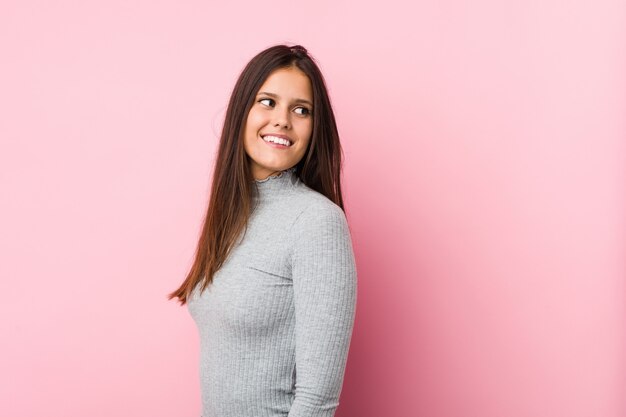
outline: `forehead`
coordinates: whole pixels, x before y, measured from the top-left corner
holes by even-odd
[[[282,98],[289,99],[312,99],[312,88],[311,83],[307,75],[297,68],[291,67],[289,68],[281,68],[274,71],[269,75],[259,90],[260,91],[270,92],[278,95]]]

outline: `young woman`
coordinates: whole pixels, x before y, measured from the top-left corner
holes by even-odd
[[[185,302],[200,332],[200,377],[203,417],[332,417],[338,405],[355,317],[357,276],[352,244],[343,205],[340,181],[342,153],[335,119],[323,77],[317,65],[303,46],[276,45],[257,54],[247,65],[237,80],[228,105],[216,161],[209,204],[193,265],[181,286],[169,295],[169,300],[177,296],[182,306]]]

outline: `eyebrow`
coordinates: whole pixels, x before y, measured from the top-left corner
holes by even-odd
[[[296,103],[304,103],[310,105],[311,107],[313,106],[311,102],[307,100],[303,99],[294,99],[293,102]],[[259,92],[258,95],[266,95],[275,98],[279,98],[279,96],[273,93],[265,92]]]

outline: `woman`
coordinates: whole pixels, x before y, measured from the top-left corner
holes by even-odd
[[[257,54],[246,66],[237,81],[230,99],[218,150],[209,205],[194,262],[185,281],[168,298],[177,297],[182,305],[186,303],[200,334],[200,377],[204,417],[332,417],[338,405],[353,327],[356,307],[357,275],[349,229],[343,207],[340,178],[342,152],[335,120],[322,73],[303,46],[276,45]]]

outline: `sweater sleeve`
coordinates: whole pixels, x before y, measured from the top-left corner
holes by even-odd
[[[345,214],[339,206],[333,204],[320,207],[309,207],[298,217],[293,226],[291,258],[295,313],[295,354],[296,368],[295,397],[287,417],[333,417],[339,402],[356,311],[357,274],[351,238]]]

